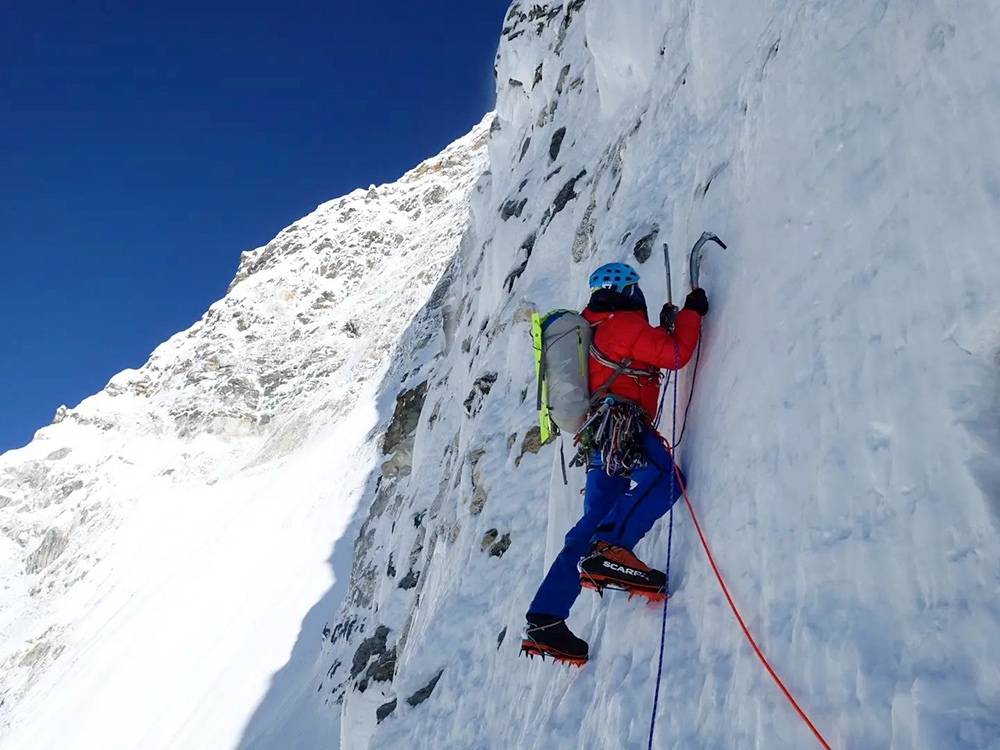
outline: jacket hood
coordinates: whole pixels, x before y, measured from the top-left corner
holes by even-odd
[[[609,289],[599,289],[593,292],[587,306],[592,311],[596,313],[608,313],[621,310],[642,312],[648,323],[649,318],[643,293],[637,284],[632,284],[620,292]]]

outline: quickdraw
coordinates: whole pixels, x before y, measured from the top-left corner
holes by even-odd
[[[602,397],[574,438],[577,453],[569,464],[573,466],[582,466],[599,461],[602,469],[609,475],[626,474],[646,464],[646,459],[639,443],[639,437],[648,419],[640,406],[628,400],[609,395]]]

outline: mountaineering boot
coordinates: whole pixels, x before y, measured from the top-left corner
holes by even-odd
[[[528,613],[525,635],[521,645],[521,652],[533,657],[536,653],[543,658],[550,656],[557,662],[564,662],[578,666],[585,664],[588,659],[588,644],[573,634],[566,625],[563,619],[550,615]]]
[[[601,541],[596,541],[591,544],[590,550],[579,564],[581,586],[593,589],[601,593],[606,588],[618,589],[629,592],[629,596],[641,595],[651,602],[662,601],[665,595],[666,577],[663,572],[648,567],[630,551],[622,547]]]

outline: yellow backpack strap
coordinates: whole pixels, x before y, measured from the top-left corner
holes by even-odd
[[[542,317],[537,313],[533,313],[531,318],[533,347],[535,364],[537,390],[536,397],[536,407],[539,413],[540,439],[541,443],[545,444],[551,436],[553,431],[547,403],[547,385],[544,377],[545,353],[543,344]]]

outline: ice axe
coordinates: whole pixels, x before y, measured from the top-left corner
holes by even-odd
[[[672,301],[672,288],[670,262],[668,244],[664,242],[663,249],[666,279],[666,287],[668,299],[668,309],[662,322],[668,333],[672,332],[675,318],[677,313],[677,308]]]
[[[705,231],[692,247],[690,254],[690,280],[691,288],[695,290],[699,285],[700,268],[704,250],[704,245],[710,241],[719,245],[723,250],[728,247],[718,236],[711,232]]]

